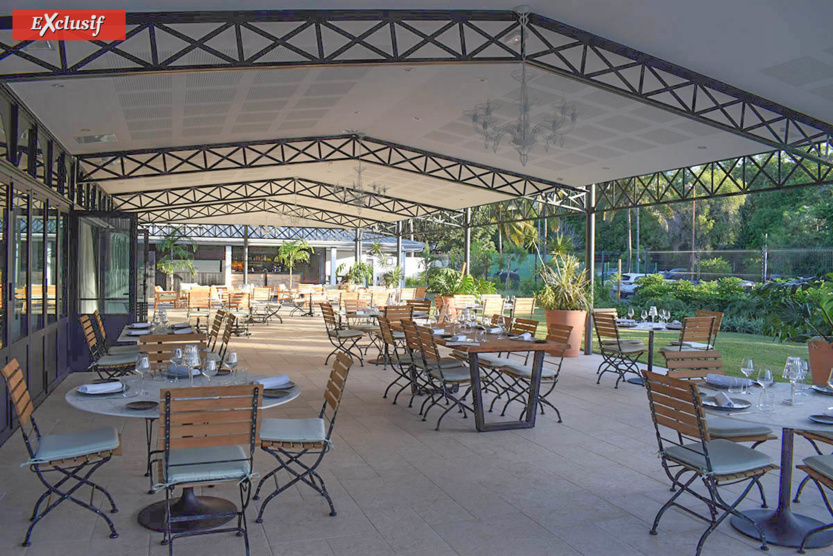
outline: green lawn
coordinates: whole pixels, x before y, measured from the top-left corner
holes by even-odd
[[[718,337],[716,348],[722,353],[726,374],[737,376],[742,376],[739,369],[743,358],[750,355],[753,359],[757,368],[768,367],[772,369],[777,381],[781,381],[781,374],[787,357],[792,356],[808,357],[807,344],[787,343],[780,343],[767,336],[725,332],[721,332]],[[664,359],[658,350],[670,342],[679,338],[679,332],[669,332],[655,332],[654,361],[657,366],[664,366]],[[622,338],[639,338],[648,344],[648,331],[622,331]],[[546,319],[543,310],[537,309],[534,318],[544,324]],[[537,335],[542,338],[546,336],[546,326],[540,326]],[[646,362],[648,355],[644,355],[639,361]]]

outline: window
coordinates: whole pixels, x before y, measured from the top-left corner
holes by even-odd
[[[46,274],[44,251],[45,246],[46,208],[46,203],[33,197],[31,201],[31,218],[30,223],[31,259],[30,263],[31,269],[31,281],[29,285],[32,319],[34,330],[39,330],[43,328],[45,323],[44,288],[44,279]]]
[[[68,273],[69,249],[68,240],[68,222],[69,216],[65,213],[60,213],[58,223],[59,227],[58,232],[59,246],[60,250],[58,266],[59,266],[59,280],[58,297],[57,301],[59,314],[63,317],[68,316],[68,305],[66,301],[68,298],[68,283],[67,279]]]
[[[47,212],[47,220],[45,229],[46,233],[46,258],[45,269],[46,291],[46,317],[47,323],[57,322],[58,314],[59,284],[58,278],[59,274],[58,270],[59,260],[58,254],[59,248],[58,241],[58,221],[60,214],[57,208],[50,207]]]
[[[13,303],[9,336],[9,344],[28,334],[28,316],[27,295],[28,273],[28,194],[15,191],[12,200],[11,220],[12,246],[12,260],[9,266],[12,271]]]
[[[5,328],[6,316],[6,301],[8,293],[6,289],[7,275],[5,231],[8,185],[0,183],[0,349],[6,345],[6,332]]]

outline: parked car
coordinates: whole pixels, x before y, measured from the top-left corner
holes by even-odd
[[[685,268],[677,268],[665,271],[660,272],[666,280],[674,281],[687,279],[690,280],[691,278],[689,269]]]
[[[623,273],[621,283],[621,297],[628,297],[633,294],[637,286],[636,281],[640,278],[647,276],[647,274],[641,273]],[[617,290],[617,283],[614,283],[613,292],[615,294]]]

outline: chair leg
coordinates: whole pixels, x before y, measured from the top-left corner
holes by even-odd
[[[336,512],[323,481],[315,471],[323,459],[324,455],[328,450],[326,446],[318,452],[312,452],[305,450],[295,453],[290,453],[279,448],[275,450],[264,447],[264,451],[272,455],[277,461],[279,465],[273,472],[285,469],[293,478],[284,485],[277,488],[266,497],[260,506],[255,523],[262,523],[265,510],[271,500],[298,482],[303,482],[323,496],[329,505],[331,516],[335,516]],[[312,465],[308,466],[303,463],[300,458],[307,454],[312,455],[317,453],[318,457]],[[293,465],[299,467],[304,471],[300,472],[293,469]],[[258,486],[257,494],[264,482],[263,478]],[[315,482],[315,477],[321,482],[320,488]],[[270,473],[264,479],[274,474]]]

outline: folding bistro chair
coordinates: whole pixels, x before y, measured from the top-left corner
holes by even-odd
[[[762,492],[759,481],[767,472],[778,468],[767,455],[752,449],[724,439],[712,439],[703,410],[698,386],[694,383],[645,371],[643,375],[658,442],[663,469],[671,481],[673,494],[657,513],[650,533],[656,535],[659,522],[666,511],[673,506],[697,518],[707,522],[709,526],[699,539],[695,556],[699,555],[708,536],[730,515],[752,523],[759,534],[762,550],[767,550],[766,538],[758,524],[736,509],[756,484]],[[702,515],[677,502],[683,494],[687,494],[706,504],[709,510],[709,517]],[[719,487],[747,483],[737,498],[731,502],[725,501]],[[701,480],[709,495],[700,494],[690,487],[697,479]]]
[[[70,501],[102,517],[110,529],[110,538],[117,538],[118,534],[112,521],[102,510],[92,504],[92,496],[96,489],[104,494],[111,508],[110,512],[115,514],[118,510],[112,497],[106,489],[91,481],[91,476],[114,456],[121,455],[120,438],[116,429],[110,426],[77,433],[46,435],[41,434],[33,414],[34,408],[23,372],[16,359],[12,359],[2,370],[10,400],[16,412],[29,458],[26,464],[47,489],[36,502],[30,518],[31,523],[27,530],[22,546],[27,547],[31,545],[31,537],[35,526],[48,514],[65,501]],[[73,495],[83,486],[91,487],[91,496],[89,504]]]
[[[179,308],[180,301],[178,292],[174,291],[164,291],[161,286],[155,285],[154,290],[155,295],[154,302],[154,309],[155,311],[160,303],[172,303],[175,308]]]
[[[705,350],[714,349],[717,336],[719,332],[723,317],[723,313],[703,310],[697,310],[694,318],[713,318],[711,330],[707,343],[700,341],[692,337],[672,342],[668,345],[674,346],[682,342],[685,347],[683,348]]]
[[[321,308],[326,330],[329,340],[335,349],[329,354],[325,360],[325,364],[328,364],[329,359],[335,354],[339,352],[345,353],[352,358],[358,358],[363,367],[363,361],[360,348],[356,346],[366,332],[360,330],[344,329],[340,326],[332,306],[327,303],[322,303]]]
[[[258,500],[263,485],[270,477],[274,478],[275,490],[268,495],[260,506],[256,522],[262,523],[264,511],[271,500],[300,481],[309,486],[325,498],[329,506],[331,516],[336,516],[336,511],[323,480],[316,470],[332,446],[332,434],[349,371],[353,363],[349,356],[340,351],[336,357],[324,395],[324,403],[316,418],[277,419],[269,418],[262,420],[260,437],[261,449],[270,454],[277,460],[278,466],[261,478],[253,499]],[[286,484],[280,486],[277,479],[277,473],[285,469],[291,478]],[[308,465],[300,460],[305,456],[315,456],[314,461]]]
[[[173,555],[173,541],[184,537],[215,533],[233,532],[244,538],[246,554],[250,553],[247,524],[245,512],[251,496],[252,463],[255,448],[259,440],[261,389],[255,384],[234,386],[181,388],[161,390],[160,395],[160,414],[159,447],[162,457],[158,460],[160,486],[165,489],[166,514],[166,527],[162,543],[168,545],[169,555]],[[241,507],[225,513],[173,516],[171,510],[173,493],[177,487],[186,488],[203,487],[224,483],[238,483]],[[173,532],[173,527],[184,522],[196,522],[220,518],[237,518],[236,526],[205,530],[184,530]]]
[[[228,312],[236,317],[234,332],[237,336],[250,336],[249,327],[251,320],[250,294],[246,292],[235,292],[231,294],[228,305]]]
[[[450,402],[445,410],[438,419],[435,430],[439,430],[442,419],[454,408],[458,408],[467,419],[467,410],[473,413],[473,409],[463,402],[471,390],[471,375],[467,366],[456,358],[442,358],[430,328],[417,326],[418,337],[420,344],[421,362],[415,360],[415,365],[421,366],[432,387],[429,391],[430,395],[423,403],[420,412],[423,421],[427,421],[427,415],[432,408],[443,401]],[[463,396],[458,397],[454,394],[466,386]]]
[[[660,352],[664,355],[669,352],[675,351],[678,352],[686,350],[707,350],[712,349],[712,336],[714,325],[714,317],[708,316],[703,317],[685,317],[683,321],[679,339],[660,349]]]
[[[218,371],[222,366],[228,352],[228,346],[232,333],[236,327],[236,317],[229,313],[226,318],[226,323],[218,348],[215,341],[214,350],[209,350],[206,357],[215,361],[218,363]]]
[[[399,301],[403,301],[414,300],[416,297],[416,288],[401,288],[399,292],[399,296],[398,297]]]
[[[391,326],[391,321],[385,316],[378,316],[379,333],[383,343],[384,353],[383,357],[387,365],[389,361],[396,376],[385,390],[383,398],[387,399],[388,392],[394,387],[398,387],[392,403],[396,404],[400,393],[413,384],[411,367],[412,360],[405,347],[405,333],[400,331],[397,336]]]
[[[521,421],[526,415],[527,398],[532,377],[532,367],[518,362],[504,365],[498,368],[500,375],[499,381],[504,387],[500,394],[492,400],[489,409],[490,413],[495,403],[504,393],[507,398],[500,416],[504,416],[506,410],[511,403],[516,401],[522,403],[524,408],[520,416]],[[542,416],[544,413],[544,404],[556,412],[560,424],[562,420],[560,412],[554,404],[548,400],[548,396],[553,392],[557,383],[563,363],[564,353],[569,347],[568,341],[573,327],[559,324],[549,324],[547,340],[556,343],[565,345],[564,349],[557,354],[549,354],[557,360],[554,369],[546,367],[542,368],[541,381],[542,390],[539,392],[538,403]]]
[[[407,355],[411,362],[409,368],[412,387],[408,408],[413,407],[413,402],[416,396],[428,392],[432,386],[430,379],[425,372],[426,367],[422,358],[420,341],[416,323],[412,320],[402,320],[401,324],[405,341],[404,345]]]
[[[99,312],[96,308],[93,313],[93,326],[97,325],[98,337],[100,342],[100,346],[103,348],[107,355],[116,355],[128,353],[139,353],[138,345],[112,345],[108,340],[106,336],[106,331]]]
[[[424,323],[430,322],[431,318],[431,300],[414,300],[416,299],[406,301],[406,305],[412,308],[413,312],[412,317],[416,320],[422,321]]]
[[[503,315],[504,309],[504,299],[499,295],[483,295],[481,298],[482,305],[481,318],[481,322],[485,323],[490,322],[493,316],[498,315]]]
[[[207,286],[199,286],[190,288],[187,292],[187,319],[190,324],[191,319],[196,319],[195,330],[200,331],[206,329],[208,320],[210,318],[211,302],[211,289]],[[200,319],[205,319],[206,325],[204,326],[200,324]]]
[[[131,351],[110,355],[102,348],[96,336],[90,317],[82,314],[79,318],[87,343],[91,361],[89,369],[95,371],[100,378],[113,378],[123,376],[130,373],[134,369],[139,357],[139,351]]]
[[[225,310],[220,309],[216,312],[210,329],[207,338],[207,348],[211,351],[215,350],[216,343],[220,333],[220,330],[225,320],[226,314]]]
[[[625,380],[625,374],[629,372],[639,376],[639,370],[637,366],[638,359],[647,350],[642,340],[624,340],[620,338],[615,316],[611,314],[594,313],[593,322],[599,342],[600,350],[603,360],[597,370],[598,377],[597,384],[605,373],[610,372],[619,375],[614,388],[618,388],[619,382]]]
[[[251,318],[252,322],[262,324],[268,324],[270,312],[270,306],[273,295],[271,287],[255,287],[252,292],[251,313]]]
[[[824,455],[820,454],[804,458],[802,464],[795,467],[805,472],[807,476],[802,481],[801,486],[795,500],[797,503],[798,497],[806,482],[811,481],[817,486],[823,501],[830,514],[833,515],[833,507],[828,497],[825,489],[833,489],[833,455]],[[808,546],[808,542],[817,534],[828,530],[833,529],[833,523],[829,523],[810,530],[805,536],[798,550],[799,553],[805,553],[805,548],[816,548],[825,546],[825,543],[815,546]]]
[[[522,298],[516,297],[514,300],[512,305],[511,316],[514,319],[520,316],[532,316],[535,310],[535,297]]]
[[[428,287],[426,286],[419,286],[421,287],[417,287],[414,296],[415,299],[426,299]]]

